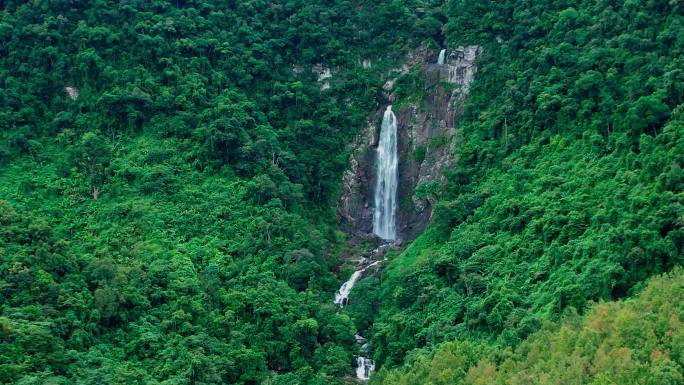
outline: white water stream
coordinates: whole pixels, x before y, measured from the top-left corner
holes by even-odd
[[[342,308],[347,305],[349,295],[355,284],[364,272],[368,269],[380,263],[382,260],[377,260],[355,271],[348,280],[344,282],[336,294],[334,302]],[[368,380],[370,375],[375,370],[375,365],[372,359],[362,356],[357,356],[356,377],[360,380],[364,381]],[[377,255],[382,251],[386,250],[389,245],[383,245],[374,250],[372,254]],[[357,334],[355,336],[358,344],[366,340],[365,338]],[[365,343],[362,347],[362,351],[365,351],[368,347],[368,343]]]
[[[378,259],[370,263],[365,264],[354,272],[348,280],[344,282],[336,294],[334,302],[342,308],[347,305],[349,296],[355,284],[361,277],[366,270],[382,262],[387,258],[379,259],[391,246],[391,243],[385,243],[373,250],[368,260]],[[363,355],[357,356],[356,376],[359,380],[364,381],[368,380],[370,375],[375,370],[375,365],[373,360]],[[355,336],[357,343],[362,344],[361,349],[362,354],[367,354],[369,350],[369,342],[363,337],[357,334]]]
[[[335,297],[334,303],[342,307],[346,306],[348,299],[349,295],[357,280],[361,277],[362,273],[369,268],[376,265],[382,261],[378,260],[360,269],[355,271],[349,279],[344,283],[342,285],[336,294]]]
[[[442,49],[439,54],[437,63],[438,65],[442,65],[446,64],[446,49]]]
[[[396,223],[397,201],[398,175],[397,132],[397,120],[395,115],[392,111],[392,107],[390,104],[384,113],[377,152],[377,170],[376,185],[374,195],[374,201],[373,232],[384,240],[396,240]]]

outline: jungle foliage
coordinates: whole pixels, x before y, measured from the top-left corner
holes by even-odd
[[[4,0],[0,16],[0,384],[339,384],[349,380],[358,348],[353,335],[359,330],[371,338],[372,354],[380,369],[373,383],[553,383],[556,374],[576,383],[678,383],[682,381],[682,271],[660,276],[681,264],[684,253],[684,5],[674,0],[489,1],[433,0],[344,1],[203,1]],[[360,281],[353,301],[344,313],[332,304],[333,293],[348,272],[340,269],[347,245],[337,226],[334,209],[352,138],[385,100],[385,75],[400,67],[409,49],[481,44],[477,76],[458,122],[457,166],[447,172],[445,186],[421,186],[416,194],[430,195],[436,214],[427,231],[384,264],[383,274]],[[397,100],[422,97],[406,86]],[[422,84],[412,77],[397,86]]]
[[[684,330],[682,321],[684,306],[681,300],[684,295],[684,273],[680,267],[673,272],[650,280],[645,289],[635,298],[619,302],[593,304],[583,318],[573,313],[566,315],[560,324],[548,323],[531,335],[516,349],[496,348],[466,340],[445,342],[430,354],[421,353],[410,356],[405,366],[399,369],[378,371],[369,384],[406,385],[420,384],[439,385],[506,385],[571,383],[576,384],[675,385],[684,382]]]

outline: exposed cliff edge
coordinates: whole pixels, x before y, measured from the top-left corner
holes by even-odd
[[[422,100],[403,103],[400,99],[395,109],[398,123],[399,181],[399,208],[397,228],[400,239],[412,239],[426,227],[433,213],[429,193],[417,198],[414,194],[417,185],[424,189],[437,188],[443,181],[444,171],[455,163],[454,150],[459,141],[459,134],[455,127],[477,70],[475,62],[483,49],[479,46],[467,46],[447,50],[445,65],[435,64],[438,52],[427,48],[408,55],[407,62],[398,72],[400,76],[409,72],[411,68],[417,68],[424,82],[423,86],[426,97]],[[343,177],[343,189],[338,208],[338,215],[346,231],[355,236],[365,236],[372,233],[373,201],[373,190],[375,179],[375,150],[377,146],[379,122],[386,105],[381,107],[368,119],[368,123],[351,144],[353,149],[349,159],[349,166]],[[386,81],[388,105],[396,100],[393,90],[396,78]]]

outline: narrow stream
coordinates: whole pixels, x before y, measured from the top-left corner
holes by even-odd
[[[348,304],[349,295],[355,284],[366,270],[380,263],[382,260],[377,260],[371,263],[363,265],[360,269],[356,270],[346,282],[344,282],[336,294],[335,297],[334,303],[343,308]],[[356,376],[359,380],[364,381],[368,380],[375,367],[373,360],[360,354],[357,358]],[[357,334],[356,336],[357,344],[367,340],[362,336]],[[365,343],[361,348],[363,354],[367,354],[368,343]],[[374,254],[376,254],[380,248],[374,250]]]

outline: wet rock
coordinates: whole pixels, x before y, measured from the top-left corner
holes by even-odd
[[[351,145],[353,150],[349,158],[349,167],[343,174],[343,188],[337,212],[344,229],[356,237],[365,237],[372,236],[372,217],[373,187],[375,183],[374,156],[374,149],[377,145],[377,127],[376,120],[379,116],[374,116],[357,136]]]
[[[477,68],[475,64],[475,61],[478,55],[482,54],[482,47],[475,45],[471,46],[459,47],[448,53],[448,73],[447,82],[460,86],[460,92],[466,94],[468,93],[470,85],[474,78]]]

